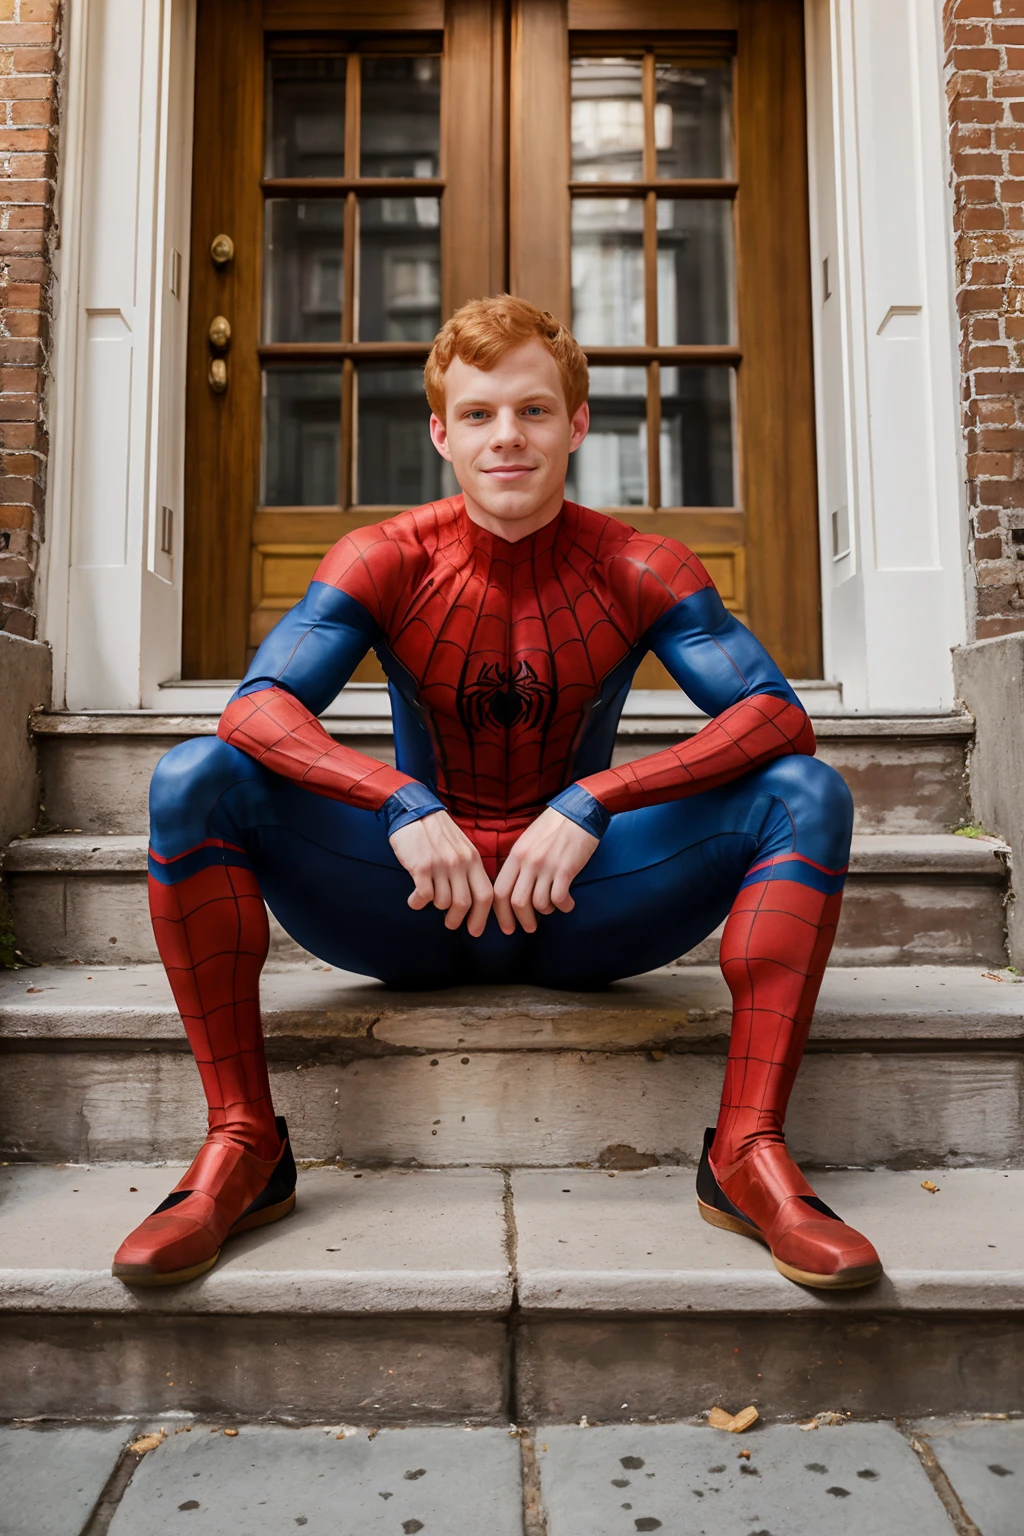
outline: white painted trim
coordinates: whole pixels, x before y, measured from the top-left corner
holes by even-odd
[[[949,709],[954,702],[950,649],[964,640],[966,525],[959,446],[951,219],[948,195],[946,112],[941,63],[940,14],[936,0],[806,0],[815,350],[824,647],[828,675],[840,678],[848,710]],[[847,552],[833,550],[833,514],[845,508],[850,534]],[[829,258],[832,297],[824,299],[821,264]]]

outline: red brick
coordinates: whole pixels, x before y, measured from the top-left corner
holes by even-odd
[[[953,51],[952,64],[957,71],[976,71],[984,73],[994,72],[1000,69],[1002,62],[1000,51],[997,47],[963,46],[956,46]]]
[[[36,514],[33,508],[29,506],[0,506],[0,527],[11,530],[31,531],[35,524]]]
[[[51,182],[55,177],[56,164],[54,155],[49,152],[40,152],[26,153],[16,152],[10,154],[6,160],[7,176],[21,180],[45,179]]]
[[[9,112],[9,124],[15,126],[22,124],[36,126],[46,125],[55,122],[56,118],[55,104],[52,98],[45,100],[15,100],[10,103]]]
[[[953,14],[957,21],[976,18],[991,18],[995,16],[994,0],[955,0]]]
[[[47,261],[41,256],[14,256],[7,259],[6,266],[9,280],[13,283],[33,283],[44,286],[48,285],[50,278],[50,270]]]
[[[0,98],[11,102],[44,101],[52,99],[54,88],[54,79],[48,75],[6,75],[0,81]]]
[[[975,559],[993,559],[1001,557],[1003,550],[1002,539],[998,536],[989,536],[984,538],[976,539],[974,547]]]
[[[1019,203],[1024,201],[1024,180],[1014,180],[1007,178],[999,183],[999,198],[1004,203]]]
[[[969,454],[967,464],[967,472],[970,477],[1011,477],[1014,472],[1014,453],[990,453]]]
[[[12,283],[0,286],[0,307],[9,309],[30,310],[39,310],[43,304],[43,291],[38,283]]]
[[[52,147],[52,136],[49,129],[41,128],[24,127],[22,128],[0,128],[0,153],[32,153],[49,151]]]
[[[973,177],[968,177],[959,181],[958,186],[958,192],[963,202],[973,204],[989,204],[996,202],[996,182],[992,179],[981,179]]]
[[[43,180],[13,180],[8,177],[4,179],[2,201],[6,204],[42,204],[48,202],[52,194],[50,182]]]
[[[978,420],[987,423],[1006,426],[1013,425],[1016,421],[1016,412],[1013,404],[1004,398],[977,399],[972,404]]]
[[[44,255],[46,251],[46,242],[45,233],[42,229],[30,230],[0,230],[0,257]]]
[[[27,639],[34,639],[36,626],[34,617],[29,613],[22,610],[11,608],[3,615],[3,630]]]
[[[1002,287],[985,287],[961,290],[957,297],[958,306],[961,314],[976,311],[989,311],[1002,309],[1006,293]]]
[[[964,98],[988,98],[991,94],[989,77],[981,74],[961,74],[955,77],[954,95]]]
[[[953,170],[958,177],[984,176],[1000,177],[1003,173],[1003,157],[994,153],[979,153],[962,150],[953,155]]]
[[[986,452],[1013,451],[1024,451],[1024,426],[1014,429],[986,428],[976,434],[978,448]]]
[[[1003,123],[1005,116],[1005,105],[1001,102],[960,97],[955,100],[951,109],[951,116],[954,121],[968,123],[984,123],[996,125]],[[997,137],[995,142],[997,148],[1006,148],[1010,149],[1024,147],[1015,143],[1007,144],[1000,144]],[[1003,132],[1013,132],[1009,128]]]
[[[989,533],[1000,526],[1000,515],[995,509],[981,509],[975,514],[974,521],[978,534],[984,534]]]
[[[1024,481],[985,480],[980,483],[980,492],[982,504],[992,507],[1015,508],[1024,508]]]
[[[19,15],[19,20],[23,23],[43,23],[51,25],[55,23],[59,8],[59,0],[21,0]],[[1007,0],[1003,0],[1003,14],[1013,14],[1005,9]]]
[[[7,422],[0,420],[0,448],[17,448],[36,449],[44,456],[48,445],[46,435],[38,421],[17,421]]]
[[[53,44],[56,35],[53,26],[37,24],[30,24],[7,21],[0,21],[0,46],[4,47],[42,45]]]
[[[984,572],[979,568],[977,573],[979,578],[979,588],[977,594],[977,603],[979,618],[1000,615],[1013,605],[1018,596],[1016,585],[1004,584],[990,587],[984,584]]]
[[[973,346],[969,351],[967,367],[972,370],[981,368],[1008,367],[1011,363],[1009,348],[1004,345]]]
[[[974,342],[995,342],[1001,339],[1000,320],[994,317],[971,315],[968,324],[970,340]]]
[[[978,639],[994,638],[1024,630],[1024,617],[1005,617],[993,618],[986,617],[977,619],[976,634]]]

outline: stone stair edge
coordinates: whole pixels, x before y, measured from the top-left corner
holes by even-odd
[[[175,715],[155,710],[78,712],[47,711],[33,717],[32,729],[39,737],[100,736],[186,736],[215,734],[219,715]],[[973,737],[976,728],[972,716],[964,712],[880,715],[834,714],[811,716],[816,734],[820,739],[907,737]],[[619,736],[682,734],[692,734],[707,722],[704,716],[682,715],[678,716],[640,715],[624,717],[619,728]],[[331,715],[322,721],[330,734],[393,735],[389,716],[343,718]]]
[[[724,1048],[728,1039],[731,1003],[718,966],[672,966],[599,992],[561,993],[533,987],[468,987],[433,993],[397,992],[361,976],[310,963],[266,968],[262,992],[264,1024],[268,1041],[334,1042],[351,1051],[412,1051],[592,1050],[625,1052],[648,1049]],[[908,1045],[999,1047],[1024,1038],[1024,995],[1014,974],[961,966],[835,967],[826,974],[808,1049],[812,1051],[855,1046],[898,1048]],[[0,974],[0,1040],[10,1049],[104,1041],[184,1048],[181,1024],[160,965],[96,966],[80,965],[26,967]]]
[[[1003,858],[1011,853],[1007,844],[998,838],[932,832],[926,833],[859,833],[854,835],[849,872],[854,876],[879,874],[922,875],[967,874],[1001,880],[1005,877]],[[80,833],[71,831],[22,836],[9,844],[2,857],[4,871],[16,874],[57,873],[140,873],[146,870],[147,837],[143,834]]]
[[[165,1194],[173,1168],[129,1165],[5,1168],[5,1261],[0,1270],[0,1313],[346,1316],[429,1314],[626,1316],[980,1312],[1024,1312],[1024,1224],[1012,1218],[1024,1208],[1024,1171],[930,1169],[844,1171],[815,1175],[818,1193],[875,1241],[887,1272],[876,1287],[838,1294],[795,1287],[776,1272],[764,1248],[705,1226],[695,1206],[692,1169],[656,1168],[633,1173],[570,1169],[347,1170],[318,1168],[300,1173],[299,1205],[288,1221],[233,1241],[215,1271],[186,1287],[132,1292],[109,1276],[110,1256],[134,1219]]]

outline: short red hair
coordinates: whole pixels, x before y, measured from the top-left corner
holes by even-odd
[[[424,369],[425,390],[432,412],[443,421],[445,414],[445,375],[456,355],[466,364],[486,371],[492,369],[507,352],[535,338],[542,340],[557,363],[570,418],[589,395],[589,373],[584,353],[568,328],[549,313],[523,299],[507,294],[470,301],[452,315],[437,335]]]

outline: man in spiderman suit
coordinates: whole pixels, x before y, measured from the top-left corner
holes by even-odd
[[[783,1275],[821,1288],[866,1285],[881,1273],[876,1250],[817,1199],[785,1148],[782,1123],[838,920],[852,828],[851,796],[839,775],[814,759],[814,732],[794,693],[758,641],[726,611],[704,567],[684,546],[563,500],[567,460],[589,427],[586,360],[568,331],[550,316],[508,296],[467,304],[441,330],[425,370],[433,443],[453,467],[463,493],[347,535],[324,558],[305,596],[265,640],[221,720],[217,736],[180,744],[157,767],[151,790],[150,894],[156,938],[201,1074],[209,1108],[209,1136],[174,1192],[118,1249],[113,1272],[129,1283],[164,1284],[189,1279],[213,1265],[227,1236],[285,1215],[294,1205],[295,1171],[283,1120],[274,1118],[259,1016],[259,977],[269,947],[265,902],[294,939],[329,963],[402,987],[433,988],[471,981],[588,988],[652,969],[688,951],[726,918],[720,961],[734,1001],[734,1020],[718,1125],[707,1133],[697,1183],[700,1211],[712,1224],[765,1241]],[[711,720],[690,741],[609,769],[617,720],[637,664],[651,650]],[[372,646],[389,676],[398,768],[332,741],[317,720]]]

